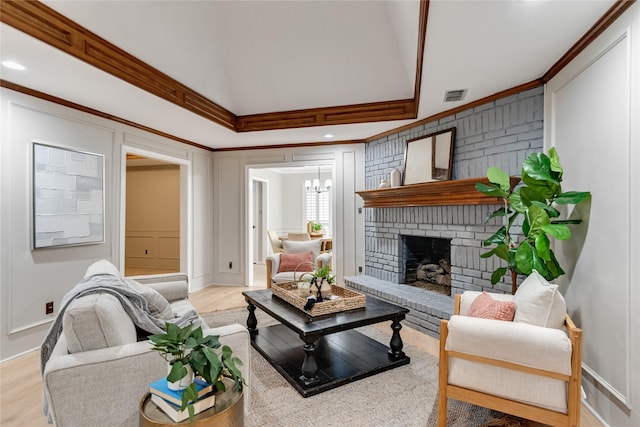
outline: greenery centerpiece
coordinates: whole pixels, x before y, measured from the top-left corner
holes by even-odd
[[[335,280],[335,276],[331,274],[330,266],[328,265],[321,267],[317,267],[312,271],[303,273],[298,280],[296,280],[299,289],[301,290],[300,295],[304,295],[308,296],[310,292],[316,292],[316,298],[314,302],[323,302],[323,298],[329,295],[331,291],[331,284],[333,284]],[[301,282],[307,282],[308,286],[303,286]],[[304,263],[306,264],[313,265],[312,263]]]
[[[170,365],[171,369],[167,377],[167,382],[177,382],[186,377],[190,368],[194,375],[213,385],[219,391],[225,391],[226,387],[223,381],[225,377],[233,380],[236,390],[241,391],[245,382],[241,372],[238,367],[244,363],[238,358],[233,356],[232,350],[227,346],[222,346],[219,340],[219,336],[214,335],[204,336],[202,327],[191,324],[183,327],[167,322],[165,333],[151,335],[149,338],[153,344],[153,350],[158,351],[161,355]],[[193,419],[194,412],[193,407],[190,403],[195,402],[198,398],[196,383],[192,381],[184,390],[182,394],[182,400],[181,411],[188,409],[190,419]]]
[[[501,198],[504,204],[486,218],[485,223],[492,218],[503,217],[503,225],[490,237],[483,242],[484,246],[496,245],[491,250],[482,254],[481,258],[487,258],[495,255],[507,262],[508,267],[499,267],[492,274],[490,283],[495,284],[510,270],[512,279],[512,294],[516,291],[517,274],[528,275],[535,269],[549,281],[566,273],[559,264],[551,247],[550,237],[560,240],[567,240],[572,236],[568,225],[581,223],[582,219],[560,219],[561,214],[557,205],[576,205],[590,197],[590,192],[563,191],[561,187],[563,172],[558,154],[554,148],[550,148],[548,156],[543,153],[533,153],[524,160],[521,174],[522,184],[512,190],[508,174],[497,167],[490,167],[486,172],[491,185],[476,183],[475,188],[486,195]],[[521,216],[523,239],[519,243],[511,232],[511,228]]]

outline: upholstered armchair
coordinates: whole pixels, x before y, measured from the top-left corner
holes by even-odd
[[[283,241],[284,253],[275,253],[268,256],[265,261],[266,265],[266,282],[267,288],[271,287],[272,283],[280,283],[293,281],[295,272],[297,266],[303,263],[307,263],[299,268],[297,277],[300,277],[301,272],[313,270],[309,263],[312,263],[317,268],[331,264],[332,253],[320,253],[322,241],[318,239],[317,240],[299,241],[293,241],[287,240]]]
[[[581,329],[577,328],[567,314],[564,300],[555,285],[550,285],[535,271],[522,283],[514,296],[467,291],[455,296],[454,314],[449,321],[442,319],[440,334],[439,397],[438,427],[447,427],[447,398],[456,399],[553,426],[578,426],[580,418],[581,376]],[[507,321],[510,316],[514,321]]]

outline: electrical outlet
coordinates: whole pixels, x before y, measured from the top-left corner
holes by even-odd
[[[45,304],[45,314],[53,314],[54,310],[54,305],[53,301],[50,301]]]
[[[363,271],[363,270],[362,266],[359,266],[358,269],[359,273],[362,273]]]
[[[231,266],[233,265],[231,260],[229,263],[229,269],[230,269],[234,268]]]

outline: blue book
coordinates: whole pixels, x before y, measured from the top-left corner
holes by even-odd
[[[182,397],[183,391],[176,391],[168,388],[167,378],[164,377],[151,383],[149,389],[151,394],[156,395],[173,404],[180,406],[182,403]],[[198,399],[213,391],[213,386],[197,378],[195,381],[198,394]]]

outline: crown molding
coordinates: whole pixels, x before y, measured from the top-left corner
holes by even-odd
[[[419,93],[429,0],[420,0],[418,53],[414,99],[407,100],[378,102],[239,116],[135,57],[42,3],[38,1],[23,1],[3,0],[0,4],[0,20],[5,23],[93,66],[161,98],[231,130],[238,132],[258,131],[394,120],[413,119],[417,117]]]
[[[175,136],[137,123],[115,116],[60,98],[32,89],[1,79],[0,80],[0,87],[12,90],[18,92],[73,109],[103,118],[127,125],[162,137],[209,151],[213,151],[212,147],[208,147],[186,139]]]

